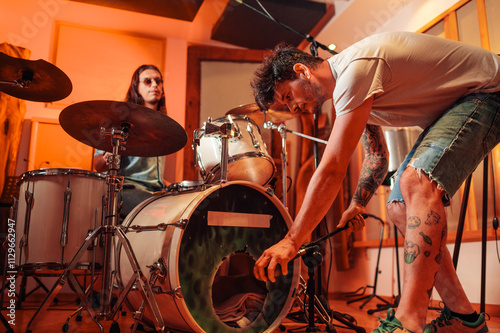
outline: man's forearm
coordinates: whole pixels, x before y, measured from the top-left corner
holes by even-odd
[[[386,177],[388,169],[388,155],[385,141],[380,126],[367,125],[366,129],[361,138],[361,142],[364,149],[365,157],[361,170],[357,186],[353,196],[352,201],[364,206],[366,206],[377,189]]]

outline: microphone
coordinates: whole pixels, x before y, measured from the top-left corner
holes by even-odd
[[[332,232],[314,241],[305,244],[300,247],[297,253],[293,259],[291,260],[294,260],[299,257],[304,255],[309,251],[315,248],[321,242],[331,237],[340,232],[348,229],[349,227],[350,221],[343,226],[344,227],[339,228]]]

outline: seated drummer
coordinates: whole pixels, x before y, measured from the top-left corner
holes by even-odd
[[[139,204],[150,197],[156,192],[163,190],[166,182],[163,177],[165,165],[165,156],[153,157],[147,157],[127,156],[121,155],[120,168],[117,175],[124,177],[124,182],[120,200],[122,204],[120,212],[121,221]],[[164,92],[162,75],[157,67],[153,65],[142,65],[133,74],[126,98],[126,102],[138,104],[158,111],[166,115],[165,96]],[[98,172],[104,172],[108,170],[106,160],[111,153],[100,150],[96,150],[94,158],[94,169]]]

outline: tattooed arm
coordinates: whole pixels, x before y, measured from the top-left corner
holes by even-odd
[[[357,187],[353,196],[352,201],[359,204],[364,207],[366,206],[376,190],[386,177],[388,170],[388,152],[385,140],[380,126],[371,125],[367,125],[361,139],[365,157],[360,174]]]
[[[380,126],[372,125],[367,125],[360,140],[364,151],[364,160],[361,169],[357,186],[350,205],[343,215],[337,227],[343,227],[348,221],[353,221],[353,231],[361,230],[364,225],[364,219],[359,215],[365,213],[365,208],[374,193],[386,177],[388,170],[388,151],[384,137]]]

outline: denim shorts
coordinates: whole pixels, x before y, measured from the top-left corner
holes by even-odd
[[[407,166],[411,166],[417,170],[424,173],[442,189],[446,192],[443,202],[448,205],[450,199],[456,192],[464,181],[475,169],[484,158],[500,141],[500,92],[494,93],[475,93],[462,97],[431,125],[423,131],[395,174],[395,179],[388,202],[398,201],[404,202],[400,187],[400,177]]]

